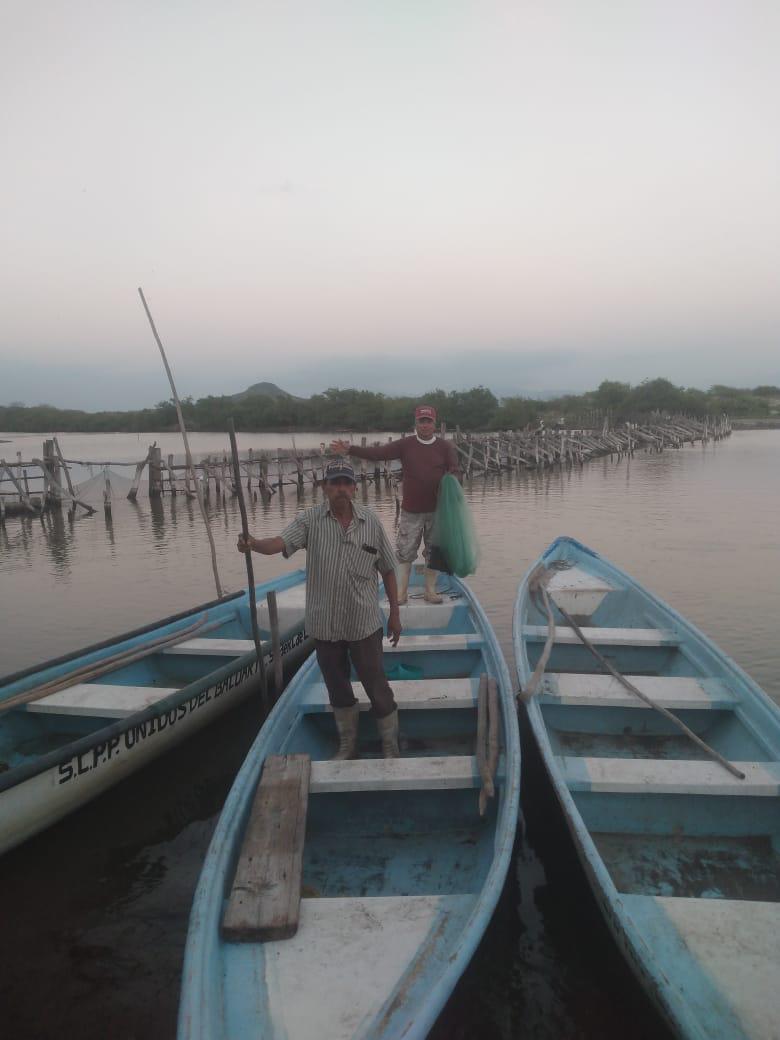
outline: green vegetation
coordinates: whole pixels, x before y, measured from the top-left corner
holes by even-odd
[[[188,429],[206,431],[226,430],[228,418],[232,417],[240,431],[343,430],[345,431],[410,429],[414,405],[421,399],[433,404],[450,429],[459,426],[465,430],[519,429],[540,423],[552,424],[563,418],[568,426],[598,426],[607,415],[613,423],[682,413],[697,418],[727,414],[732,418],[765,419],[780,415],[780,387],[762,386],[751,390],[715,385],[708,392],[674,386],[670,381],[660,378],[634,385],[606,380],[594,391],[542,401],[518,395],[498,400],[491,391],[481,386],[465,391],[432,390],[413,397],[393,397],[362,390],[332,388],[306,399],[266,391],[219,397],[211,396],[182,402]],[[74,431],[85,432],[152,432],[178,428],[173,402],[165,401],[141,411],[88,412],[58,409],[47,405],[28,407],[17,403],[0,407],[0,430],[12,432]]]

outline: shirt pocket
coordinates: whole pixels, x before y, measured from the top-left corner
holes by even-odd
[[[372,578],[377,572],[376,564],[378,559],[378,552],[372,553],[358,546],[352,546],[349,556],[348,565],[348,569],[351,575],[356,579],[360,581],[366,581]]]

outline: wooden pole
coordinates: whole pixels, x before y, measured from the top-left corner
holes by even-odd
[[[76,498],[68,467],[64,459],[56,436],[54,436],[53,443],[60,465],[64,472],[68,490],[72,501],[74,503],[72,508],[75,511]]]
[[[162,493],[162,461],[161,450],[155,443],[149,449],[149,493],[150,499],[160,497]]]
[[[174,398],[180,428],[184,442],[187,467],[192,471],[193,465],[187,435],[180,403],[166,355],[141,287],[139,286],[138,291],[155,339],[158,345]],[[215,546],[202,495],[196,481],[197,498],[202,517],[205,523],[211,552],[212,566],[218,597],[222,599],[223,591],[218,572]]]
[[[167,457],[169,491],[171,496],[175,496],[177,493],[174,470],[173,459],[173,454],[169,453]]]
[[[44,489],[43,500],[44,504],[48,502],[53,506],[61,504],[61,496],[56,489],[60,486],[56,480],[57,459],[55,455],[53,441],[49,439],[43,442],[43,459],[46,465],[41,465],[44,475]],[[50,482],[50,477],[53,474],[55,478],[54,484]],[[37,460],[33,459],[34,464]]]
[[[269,614],[274,682],[275,698],[280,696],[283,686],[283,670],[280,637],[280,632],[276,592],[272,590],[267,593],[267,603]]]
[[[248,581],[248,592],[251,627],[256,649],[258,664],[258,673],[260,680],[262,705],[264,714],[268,712],[268,694],[263,655],[257,620],[255,581],[253,571],[251,552],[246,552],[245,557]],[[229,422],[229,431],[235,487],[238,498],[242,525],[242,531],[245,541],[249,542],[248,520],[241,482],[239,459],[233,418]]]
[[[137,464],[132,486],[126,497],[131,501],[135,501],[137,496],[139,486],[143,470],[149,458],[149,452],[146,457]]]

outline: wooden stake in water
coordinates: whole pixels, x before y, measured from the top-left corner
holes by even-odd
[[[155,339],[158,346],[169,381],[177,413],[180,429],[184,443],[187,467],[194,473],[192,460],[181,407],[171,371],[160,339],[141,287],[139,286],[138,291]],[[211,552],[212,566],[218,597],[222,598],[224,593],[221,584],[218,571],[215,546],[201,491],[196,480],[197,498],[203,520],[205,524]]]
[[[262,647],[257,622],[255,583],[251,556],[251,552],[246,552],[245,557],[247,572],[250,618],[253,637],[255,644],[257,656],[263,711],[267,714],[268,706],[267,679],[266,679]],[[248,522],[242,487],[238,452],[234,425],[232,417],[229,421],[229,435],[231,447],[234,482],[239,503],[244,541],[249,542]],[[277,689],[277,696],[281,691]]]

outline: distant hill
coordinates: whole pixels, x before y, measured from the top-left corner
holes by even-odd
[[[250,386],[245,390],[237,394],[231,395],[231,399],[238,401],[255,396],[262,396],[278,398],[285,398],[293,400],[303,400],[302,398],[296,397],[280,388],[274,383],[263,381]]]

